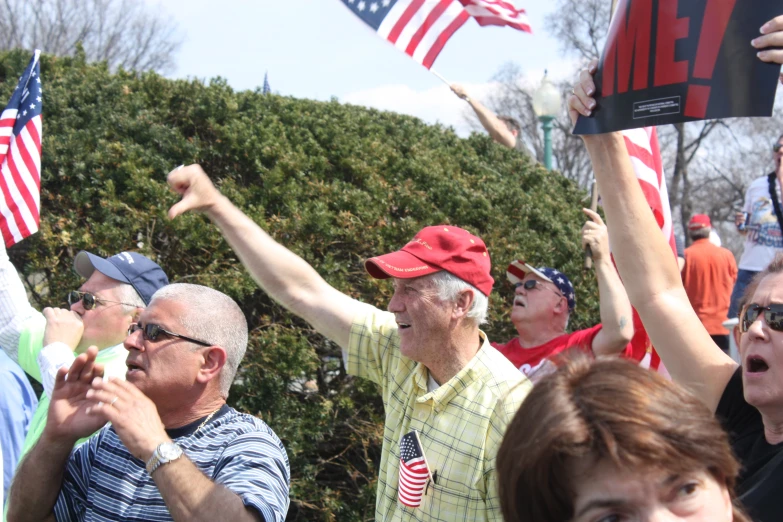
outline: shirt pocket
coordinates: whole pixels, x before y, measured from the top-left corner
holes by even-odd
[[[486,502],[477,491],[459,491],[434,484],[430,482],[422,504],[422,511],[430,514],[429,520],[445,520],[457,522],[462,521],[477,521],[486,520]]]

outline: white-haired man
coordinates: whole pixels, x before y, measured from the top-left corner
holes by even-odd
[[[268,294],[341,346],[347,371],[380,384],[386,417],[375,512],[375,520],[501,520],[494,461],[506,426],[529,389],[528,381],[490,345],[479,327],[486,317],[488,297],[493,286],[489,255],[482,240],[455,226],[426,227],[399,251],[367,260],[365,267],[374,278],[394,278],[394,293],[385,312],[360,302],[328,285],[308,263],[278,243],[217,191],[201,168],[196,165],[170,172],[169,185],[184,196],[169,212],[171,218],[189,210],[202,210],[217,225],[255,279]],[[421,485],[420,494],[404,488],[411,485],[404,474],[401,484],[401,456],[409,436],[418,438],[429,468],[428,479],[414,478]]]
[[[71,368],[58,370],[46,427],[41,438],[21,464],[11,489],[8,515],[10,521],[69,520],[169,520],[212,521],[217,520],[282,522],[287,514],[290,473],[288,459],[281,441],[263,421],[228,407],[225,401],[247,344],[248,332],[245,316],[230,296],[200,285],[174,284],[159,290],[129,332],[124,344],[128,351],[126,379],[99,379],[103,367],[95,362],[97,351],[93,346],[77,358]],[[70,452],[75,441],[103,426],[99,434]]]
[[[631,306],[623,285],[610,258],[607,228],[598,214],[585,208],[584,213],[589,217],[582,230],[582,245],[591,248],[599,291],[601,323],[586,329],[566,333],[570,315],[576,305],[574,289],[569,279],[564,273],[549,267],[535,268],[521,261],[514,261],[508,267],[507,276],[514,286],[515,292],[510,317],[519,335],[504,344],[492,344],[531,380],[536,381],[554,369],[553,357],[567,350],[578,349],[598,355],[617,355],[626,350],[630,356],[630,343],[634,332]]]

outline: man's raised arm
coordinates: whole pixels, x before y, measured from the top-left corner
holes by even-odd
[[[624,287],[611,261],[609,249],[607,228],[600,216],[587,208],[582,211],[592,220],[585,223],[582,232],[582,238],[583,246],[590,246],[594,263],[598,285],[601,322],[603,326],[593,339],[592,350],[596,355],[615,355],[621,352],[632,339],[634,332],[631,305]]]
[[[512,149],[516,147],[517,137],[497,115],[477,100],[469,97],[463,87],[458,84],[452,84],[450,87],[457,96],[464,100],[471,106],[482,125],[496,143],[500,144]]]
[[[637,310],[655,347],[673,378],[688,388],[714,411],[729,379],[737,367],[736,363],[716,346],[691,306],[682,284],[681,276],[669,245],[663,236],[645,199],[629,158],[623,135],[617,133],[583,136],[599,186],[612,188],[601,193],[615,259],[631,303]],[[579,113],[588,116],[595,107],[595,85],[591,77],[598,65],[593,61],[589,71],[583,71],[569,101],[570,117],[574,123]]]
[[[173,170],[167,178],[172,189],[182,195],[182,200],[171,207],[169,214],[171,219],[191,209],[205,213],[219,228],[246,268],[265,292],[279,303],[311,324],[321,333],[343,347],[347,349],[351,323],[362,304],[330,286],[305,260],[278,243],[217,190],[199,165],[193,165]]]

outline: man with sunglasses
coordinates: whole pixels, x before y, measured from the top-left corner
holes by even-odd
[[[124,252],[105,258],[83,251],[74,258],[74,272],[87,280],[78,289],[69,293],[67,299],[70,309],[47,307],[40,313],[28,303],[26,291],[4,248],[0,248],[0,347],[31,376],[42,383],[44,390],[31,422],[23,447],[23,454],[27,453],[39,438],[46,424],[47,414],[57,369],[71,365],[76,355],[95,345],[98,349],[98,362],[103,365],[107,376],[124,377],[127,352],[122,344],[129,326],[148,303],[156,290],[168,284],[167,276],[160,266],[143,255],[132,252]]]
[[[738,263],[738,272],[731,296],[728,318],[737,317],[739,311],[738,304],[753,277],[766,268],[778,253],[783,252],[783,234],[780,229],[783,218],[781,194],[781,184],[783,184],[783,134],[772,146],[774,166],[773,172],[755,179],[749,186],[745,194],[745,201],[741,212],[735,214],[735,224],[740,234],[745,236],[744,248]]]
[[[172,284],[160,289],[129,330],[124,345],[128,352],[126,380],[115,378],[101,379],[94,346],[79,356],[71,366],[58,371],[45,432],[21,464],[9,496],[9,519],[20,522],[44,520],[209,521],[251,521],[284,522],[289,502],[290,465],[282,442],[262,420],[229,407],[225,402],[248,344],[248,327],[244,313],[232,298],[211,288],[190,284]],[[99,433],[72,451],[73,442],[98,429]]]
[[[572,348],[586,350],[598,355],[614,355],[630,349],[629,343],[634,333],[631,306],[622,283],[611,261],[606,227],[597,213],[584,208],[585,214],[591,219],[585,223],[582,232],[582,246],[590,246],[598,282],[602,323],[587,329],[566,333],[570,315],[576,304],[574,289],[568,277],[554,268],[546,267],[535,268],[521,260],[517,260],[508,265],[507,276],[515,290],[510,317],[519,335],[505,344],[491,343],[523,373],[534,382],[554,369],[553,356]]]

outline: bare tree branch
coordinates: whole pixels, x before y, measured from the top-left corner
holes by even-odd
[[[174,56],[182,42],[178,29],[170,17],[159,11],[150,11],[142,0],[2,0],[0,12],[0,51],[15,48],[40,48],[47,53],[59,55],[74,55],[80,42],[88,61],[106,61],[111,68],[121,67],[138,71],[153,70],[165,73],[174,67]]]

